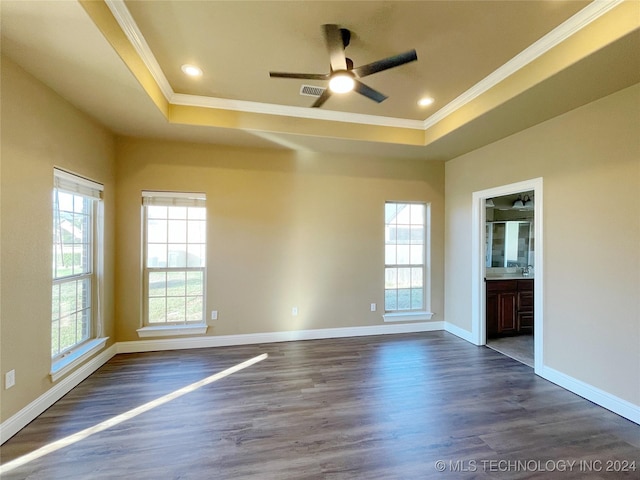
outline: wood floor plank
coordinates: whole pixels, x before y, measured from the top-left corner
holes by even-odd
[[[117,355],[0,448],[1,462],[6,464],[46,445],[123,414],[263,353],[269,356],[262,361],[92,435],[80,441],[18,467],[3,475],[2,479],[299,479],[562,478],[638,478],[640,467],[640,427],[534,375],[532,369],[485,347],[476,347],[442,331],[419,334],[365,337]],[[574,470],[550,471],[539,468],[500,470],[500,462],[528,461],[531,467],[574,462]],[[636,462],[636,472],[577,471],[579,466],[602,466],[615,461]]]

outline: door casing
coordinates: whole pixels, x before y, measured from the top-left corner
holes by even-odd
[[[486,345],[486,293],[484,277],[485,273],[485,230],[486,214],[485,201],[490,198],[527,191],[534,190],[534,229],[535,235],[534,264],[534,369],[535,373],[540,374],[544,365],[543,358],[544,323],[543,318],[543,286],[544,274],[543,251],[544,238],[543,231],[543,177],[536,178],[480,191],[473,192],[472,237],[472,340],[477,345]]]

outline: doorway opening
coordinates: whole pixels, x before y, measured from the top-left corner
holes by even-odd
[[[535,243],[534,214],[535,194],[532,190],[485,199],[485,269],[484,273],[486,294],[485,298],[486,346],[533,368],[534,364],[534,332],[533,317],[534,313]]]
[[[485,345],[532,367],[537,374],[543,367],[543,309],[543,294],[542,177],[473,193],[472,299],[472,334],[476,345]]]

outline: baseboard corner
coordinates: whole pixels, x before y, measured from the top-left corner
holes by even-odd
[[[112,345],[107,348],[86,362],[57,382],[49,389],[15,414],[0,424],[0,445],[3,444],[46,410],[114,356],[117,352],[116,345]]]
[[[472,332],[465,330],[460,327],[449,322],[444,322],[444,330],[464,340],[476,345],[476,343],[473,339]]]

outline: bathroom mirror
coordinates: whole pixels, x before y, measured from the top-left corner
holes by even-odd
[[[490,268],[493,267],[526,267],[529,265],[533,266],[534,252],[534,239],[532,221],[494,221],[486,223],[486,259],[485,266]]]

